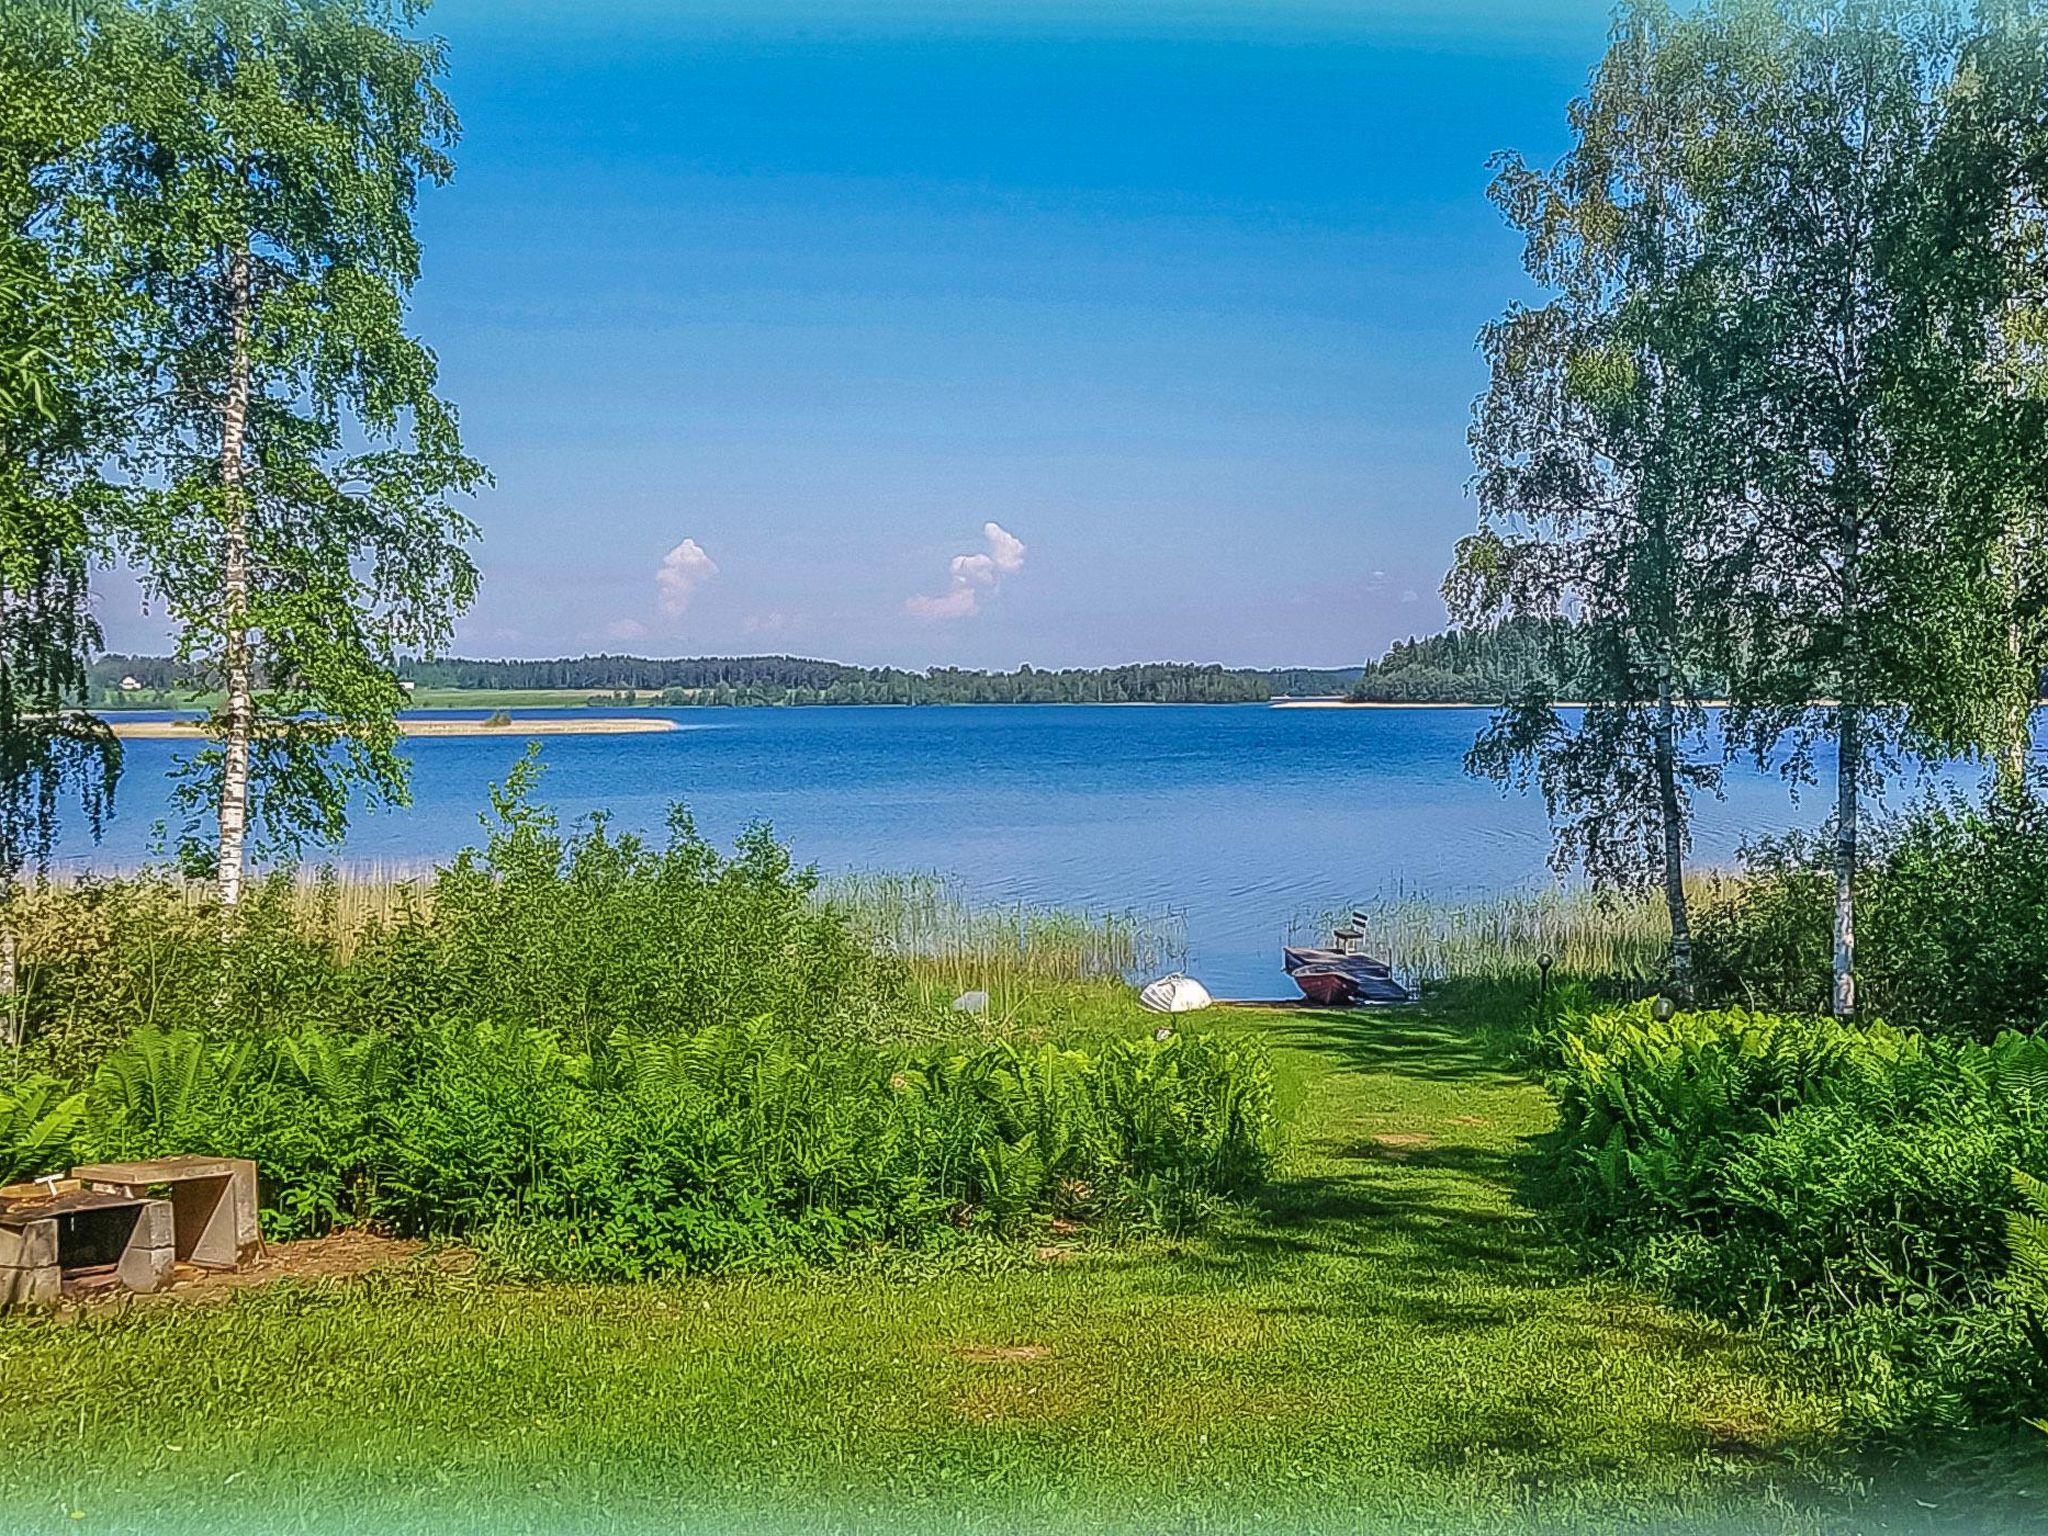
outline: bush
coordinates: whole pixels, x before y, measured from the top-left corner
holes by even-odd
[[[612,831],[602,815],[565,837],[552,814],[529,803],[539,765],[529,756],[493,800],[495,824],[484,848],[464,851],[437,874],[429,899],[372,930],[353,965],[389,993],[382,1017],[395,1026],[450,1014],[558,1032],[581,1050],[596,1050],[619,1028],[647,1035],[681,1035],[767,1016],[791,1036],[817,1041],[871,1038],[884,1031],[902,1000],[901,965],[878,954],[841,913],[816,900],[816,871],[797,867],[764,825],[744,831],[731,858],[723,858],[699,835],[685,810],[672,811],[666,841],[657,848]]]
[[[1987,1041],[2005,1029],[2038,1030],[2048,1023],[2048,803],[2037,797],[1999,795],[1982,807],[1939,801],[1878,831],[1858,891],[1858,988],[1865,1011],[1929,1033],[1962,1033]],[[1695,965],[1702,999],[1799,1012],[1824,1011],[1830,970],[1833,879],[1821,841],[1798,837],[1760,845],[1749,853],[1747,879],[1719,888],[1695,913]]]
[[[350,1017],[354,977],[339,958],[335,883],[330,878],[304,891],[285,873],[253,883],[230,928],[216,906],[167,873],[147,872],[135,877],[36,890],[11,903],[6,918],[17,934],[21,990],[17,997],[25,1058],[57,1076],[81,1079],[109,1052],[140,1028],[229,1030],[254,1036],[305,1023],[338,1023]]]
[[[1044,1019],[1066,1037],[1025,1044],[946,1014],[977,1037],[929,1044],[930,1024],[907,1017],[903,968],[760,827],[743,834],[729,859],[712,850],[678,810],[660,847],[613,834],[601,816],[569,835],[529,799],[539,766],[528,757],[494,799],[491,835],[419,888],[399,887],[382,910],[344,923],[340,886],[270,879],[232,916],[162,876],[36,893],[15,915],[23,941],[28,1073],[0,1095],[0,1174],[37,1173],[83,1161],[200,1152],[254,1157],[263,1175],[266,1229],[290,1237],[353,1222],[480,1239],[528,1269],[606,1277],[827,1262],[876,1245],[918,1247],[1056,1212],[1183,1225],[1269,1171],[1275,1123],[1269,1072],[1256,1053],[1199,1036],[1077,1038],[1071,1023]]]
[[[603,816],[566,835],[550,812],[531,803],[540,765],[529,756],[493,796],[493,820],[484,847],[464,851],[428,881],[381,890],[381,909],[344,923],[344,890],[330,873],[308,887],[285,871],[256,883],[230,921],[209,897],[163,873],[32,892],[9,911],[20,942],[25,1059],[58,1076],[81,1079],[117,1044],[142,1028],[258,1038],[308,1028],[354,1034],[377,1030],[402,1042],[452,1016],[552,1030],[588,1050],[619,1029],[673,1036],[768,1015],[793,1036],[819,1041],[876,1038],[894,1029],[904,1007],[902,964],[871,945],[842,913],[814,899],[817,880],[760,826],[743,833],[731,858],[710,847],[679,808],[660,846],[613,833]]]
[[[381,1213],[410,1231],[489,1234],[540,1271],[612,1277],[825,1263],[876,1245],[919,1247],[1053,1210],[1182,1221],[1212,1197],[1243,1192],[1265,1177],[1272,1154],[1271,1082],[1262,1060],[1198,1037],[1108,1042],[1091,1051],[998,1042],[968,1051],[796,1046],[766,1022],[672,1041],[617,1035],[600,1054],[581,1056],[543,1032],[455,1027],[395,1100]]]
[[[2007,1033],[1988,1046],[1870,1025],[1739,1012],[1681,1014],[1663,1022],[1640,1007],[1572,1020],[1557,1044],[1558,1125],[1544,1146],[1537,1188],[1586,1247],[1723,1318],[1785,1328],[1833,1362],[1858,1412],[1873,1429],[1896,1430],[1923,1423],[1962,1425],[2048,1409],[2048,1379],[2027,1345],[2034,1313],[2015,1298],[2006,1223],[2018,1206],[2013,1170],[2048,1168],[2048,1040]]]
[[[266,1043],[144,1031],[106,1059],[82,1097],[42,1078],[0,1098],[0,1167],[31,1174],[85,1160],[207,1152],[255,1157],[264,1177],[266,1229],[290,1237],[344,1222],[372,1222],[417,1234],[477,1236],[537,1272],[611,1278],[822,1263],[880,1245],[918,1247],[1052,1213],[1185,1225],[1217,1198],[1249,1191],[1269,1173],[1276,1137],[1270,1072],[1256,1052],[1198,1036],[1105,1041],[1087,1049],[995,1042],[964,1049],[802,1044],[766,1021],[669,1040],[618,1032],[595,1053],[528,1026],[449,1021],[416,1041],[412,1069],[401,1078],[383,1039],[310,1032]]]

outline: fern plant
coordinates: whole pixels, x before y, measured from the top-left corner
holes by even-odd
[[[51,1077],[36,1076],[0,1089],[0,1184],[63,1169],[75,1160],[76,1143],[86,1121],[86,1096]]]

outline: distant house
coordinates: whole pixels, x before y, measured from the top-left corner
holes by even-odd
[[[416,684],[410,680],[400,680],[398,685],[404,693],[409,694],[414,692]]]
[[[139,680],[132,675],[124,675],[120,681],[119,687],[122,692],[139,692],[143,686]]]

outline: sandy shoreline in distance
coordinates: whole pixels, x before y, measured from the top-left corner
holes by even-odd
[[[1460,710],[1496,710],[1503,707],[1500,702],[1354,700],[1334,698],[1277,698],[1269,701],[1269,707],[1286,709]],[[1585,701],[1556,701],[1554,707],[1562,709],[1584,709],[1589,707]],[[1698,701],[1704,708],[1727,708],[1728,701],[1719,699]],[[1811,707],[1822,708],[1833,707],[1833,700],[1814,700]]]
[[[679,730],[677,722],[664,718],[630,718],[600,716],[585,720],[557,718],[513,718],[509,724],[493,725],[484,720],[399,719],[399,732],[406,737],[474,737],[493,736],[522,739],[535,736],[633,734]],[[125,739],[200,739],[198,721],[122,721],[117,719],[108,722],[115,736]]]
[[[1352,700],[1334,698],[1277,698],[1269,701],[1269,707],[1279,709],[1455,710],[1494,709],[1499,705],[1469,702]],[[1567,704],[1559,707],[1580,707]]]

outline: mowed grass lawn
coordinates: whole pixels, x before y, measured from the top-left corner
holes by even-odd
[[[1285,1174],[1264,1199],[1191,1240],[1095,1245],[1056,1235],[944,1273],[602,1287],[518,1287],[426,1273],[0,1324],[0,1529],[76,1531],[1299,1530],[1739,1529],[1897,1529],[1869,1515],[1830,1514],[1827,1404],[1782,1376],[1768,1351],[1610,1283],[1589,1282],[1513,1201],[1515,1156],[1550,1112],[1539,1087],[1496,1068],[1457,1026],[1419,1011],[1367,1017],[1280,1011],[1209,1016],[1267,1036],[1282,1074],[1294,1129]]]

